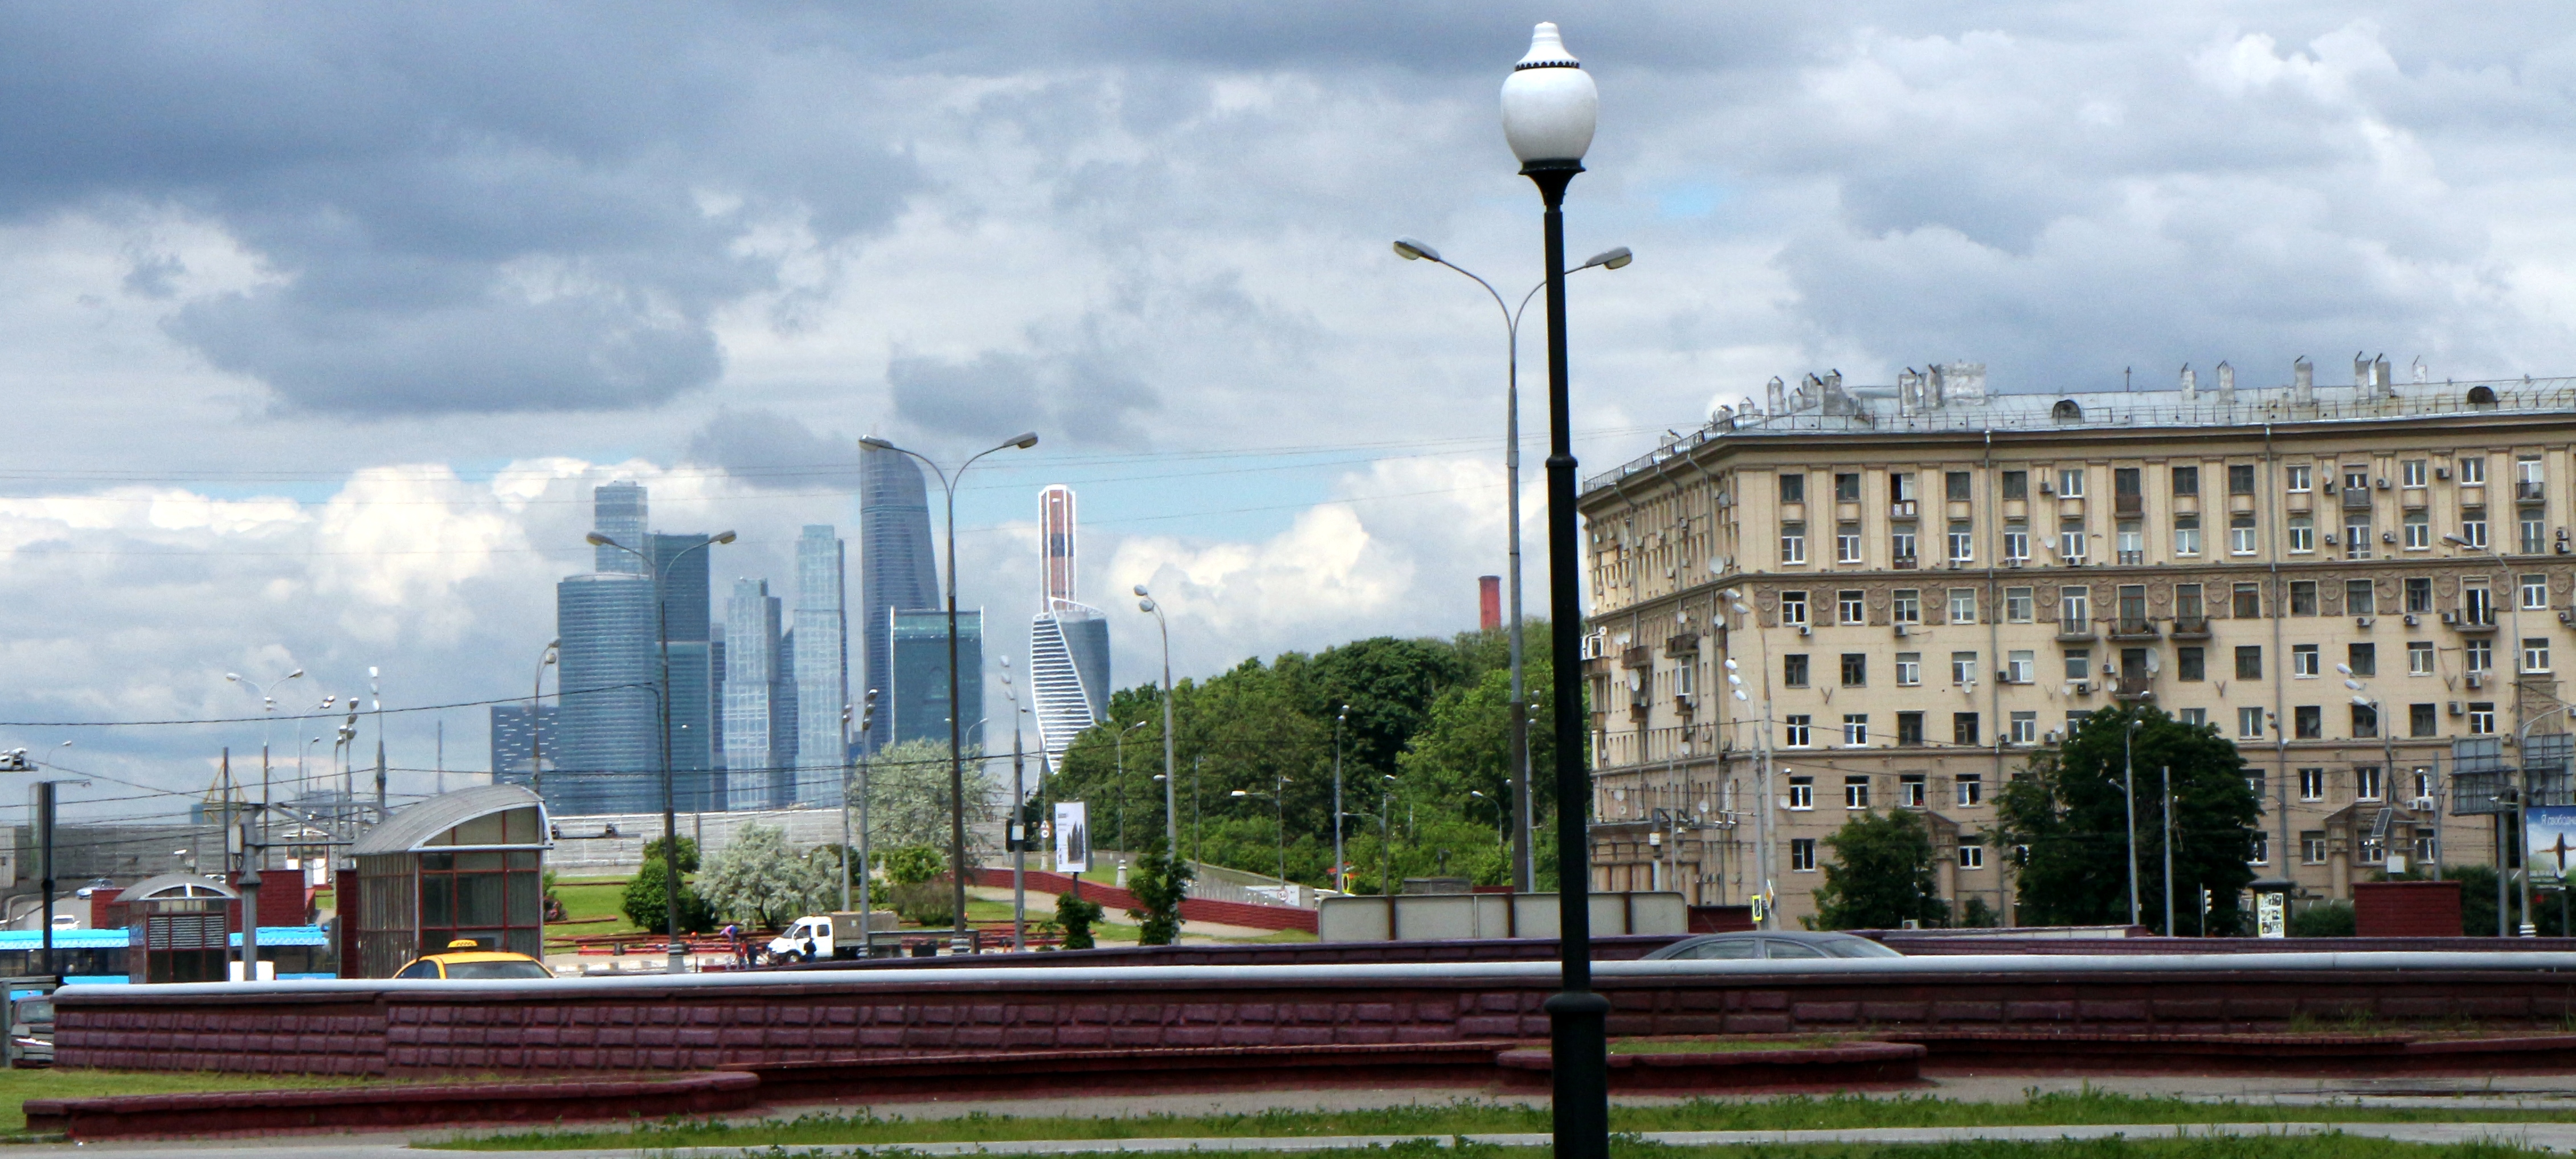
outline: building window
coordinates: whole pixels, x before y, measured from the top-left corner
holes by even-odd
[[[2376,614],[2375,586],[2371,580],[2347,580],[2345,584],[2344,615],[2365,616]]]
[[[2434,644],[2429,641],[2409,641],[2407,645],[2407,667],[2409,676],[2428,676],[2434,673]]]
[[[1866,687],[1867,653],[1842,653],[1840,657],[1840,682],[1843,687]]]
[[[1835,499],[1840,502],[1858,502],[1861,498],[1861,476],[1857,473],[1837,473],[1834,477]]]
[[[2176,714],[2176,719],[2188,727],[2199,728],[2207,726],[2207,709],[2202,707],[2182,708]]]
[[[2235,647],[2235,670],[2236,678],[2242,680],[2259,680],[2262,676],[2262,649],[2260,645],[2240,645]]]
[[[1805,688],[1809,686],[1810,676],[1810,658],[1808,654],[1800,653],[1784,654],[1783,684],[1787,688]]]
[[[2416,766],[2409,771],[2410,797],[2421,800],[2431,797],[2434,793],[2435,777],[2432,769],[2425,766]]]
[[[2326,770],[2322,768],[2303,768],[2298,770],[2300,800],[2312,802],[2323,800],[2325,795]]]
[[[2035,654],[2034,650],[2010,650],[2008,654],[2004,677],[2008,683],[2027,684],[2034,682]]]
[[[2531,637],[2522,639],[2522,671],[2526,673],[2546,673],[2550,671],[2550,641],[2544,637]]]
[[[2473,456],[2463,455],[2457,461],[2460,484],[2483,484],[2485,472],[2485,460],[2483,456]]]
[[[2251,464],[2231,464],[2227,468],[2229,494],[2250,496],[2254,494],[2255,486],[2255,467]]]
[[[2436,736],[2438,727],[2436,705],[2431,703],[2417,703],[2409,705],[2409,736],[2415,738],[2427,738]]]
[[[1840,590],[1837,594],[1837,623],[1849,625],[1861,624],[1865,622],[1864,592],[1859,590]]]
[[[2006,560],[2023,561],[2029,559],[2029,541],[2027,527],[2023,524],[2008,524],[2005,529],[2003,539],[2003,550]]]
[[[2013,711],[2010,718],[2010,743],[2025,746],[2038,743],[2037,715],[2036,711]]]
[[[2320,646],[2313,644],[2298,644],[2291,647],[2291,675],[2295,678],[2314,678],[2320,675]]]
[[[2378,801],[2384,799],[2384,784],[2383,771],[2379,766],[2365,765],[2356,767],[2355,771],[2357,799],[2364,801]]]
[[[1783,503],[1803,503],[1806,480],[1804,474],[1789,474],[1785,473],[1778,476],[1779,501]]]
[[[2092,714],[2091,710],[2071,710],[2066,713],[2065,735],[2071,737],[2084,726]]]
[[[2249,513],[2239,513],[2230,516],[2230,554],[2237,556],[2250,556],[2256,553],[2255,517]]]
[[[1977,622],[1978,614],[1976,588],[1953,588],[1948,591],[1947,619],[1954,624],[1973,624]]]
[[[2319,613],[2317,581],[2307,580],[2291,581],[2289,586],[2290,604],[2289,612],[2290,616],[2313,617]]]
[[[2491,642],[2483,639],[2474,639],[2465,642],[2462,650],[2464,671],[2482,674],[2493,670],[2493,647]]]
[[[2080,562],[2085,558],[2087,538],[2083,520],[2079,518],[2063,518],[2061,522],[2059,554],[2063,560]]]
[[[1910,472],[1889,472],[1890,494],[1892,501],[1901,503],[1917,501],[1918,497],[1914,484],[1915,476]]]
[[[2322,705],[2294,706],[2294,739],[2303,740],[2322,739]]]
[[[2547,577],[2543,574],[2527,574],[2519,577],[2520,607],[2525,610],[2546,610],[2549,606]]]
[[[2026,499],[2028,494],[2028,472],[2023,470],[2008,470],[2001,473],[2001,484],[2002,498],[2009,500]]]
[[[1791,777],[1789,782],[1788,801],[1788,809],[1795,811],[1807,811],[1813,809],[1813,777]]]
[[[1780,555],[1782,564],[1805,564],[1805,524],[1801,522],[1789,522],[1781,524],[1780,537]]]
[[[1809,838],[1792,838],[1789,845],[1791,871],[1803,873],[1816,871],[1816,840]]]
[[[2058,493],[2061,497],[2074,498],[2084,496],[2085,472],[2082,468],[2060,469],[2058,476]]]
[[[1964,522],[1951,522],[1947,533],[1948,559],[1954,562],[1970,562],[1974,559],[1972,525]]]
[[[1978,678],[1977,663],[1977,653],[1973,651],[1954,651],[1951,656],[1951,678],[1953,685],[1962,687],[1974,684]]]
[[[1984,846],[1982,837],[1961,836],[1957,847],[1958,865],[1959,870],[1981,870],[1984,866]]]
[[[2264,865],[2269,863],[2268,835],[2259,829],[2253,831],[2249,860],[2249,864]]]
[[[1783,591],[1781,595],[1780,621],[1786,625],[1803,626],[1809,623],[1809,609],[1806,591]]]
[[[2408,550],[2427,550],[2432,545],[2428,512],[2420,511],[2409,511],[2403,514],[2403,547]]]
[[[2481,625],[2490,625],[2494,623],[2494,603],[2490,590],[2481,581],[2462,587],[2463,620],[2467,623]]]
[[[2029,623],[2033,621],[2035,603],[2034,598],[2034,589],[2027,587],[2011,587],[2004,590],[2005,620],[2011,623]]]
[[[1895,656],[1895,675],[1897,687],[1912,687],[1920,685],[1920,652],[1901,652]]]
[[[2476,549],[2484,549],[2488,543],[2486,514],[2484,508],[2468,508],[2463,510],[2461,537],[2469,547]]]
[[[1925,743],[1923,713],[1918,711],[1912,712],[1898,712],[1896,744],[1919,746]]]
[[[2314,531],[2312,517],[2305,515],[2293,515],[2288,518],[2288,551],[2294,554],[2307,553],[2314,551]]]
[[[2322,865],[2326,863],[2327,853],[2327,844],[2325,834],[2322,830],[2307,830],[2300,833],[2302,863],[2310,865]]]
[[[2284,468],[2288,491],[2294,493],[2304,493],[2312,490],[2311,475],[2310,465],[2288,465]]]
[[[2116,541],[2117,561],[2123,565],[2136,565],[2144,563],[2143,554],[2143,534],[2141,524],[2135,521],[2122,521],[2116,525]]]
[[[1968,712],[1964,713],[1953,713],[1953,744],[1964,746],[1976,746],[1981,744],[1981,735],[1979,713]],[[1963,800],[1962,804],[1974,804],[1973,800]],[[1969,793],[1968,789],[1962,788],[1962,794]]]
[[[2175,515],[2174,541],[2176,554],[2180,556],[2198,556],[2201,552],[2201,534],[2200,517],[2196,514]]]
[[[2090,678],[2090,651],[2085,648],[2070,648],[2065,651],[2063,659],[2063,672],[2065,680],[2074,681],[2082,681]]]
[[[2205,609],[2203,599],[2203,585],[2196,583],[2176,584],[2175,593],[2175,616],[2179,627],[2184,624],[2199,626],[2198,622],[2205,619]]]
[[[2231,592],[2231,616],[2240,619],[2252,619],[2261,617],[2260,585],[2256,583],[2238,583],[2233,585]]]
[[[1784,717],[1784,736],[1783,747],[1792,748],[1809,748],[1812,742],[1811,731],[1812,717],[1807,714],[1789,714]]]
[[[2175,466],[2170,469],[2171,491],[2174,496],[2195,496],[2199,494],[2199,468],[2195,466]]]
[[[1927,798],[1927,777],[1923,774],[1906,774],[1900,776],[1898,806],[1909,808],[1922,808],[1926,806]]]
[[[2351,675],[2358,677],[2376,676],[2376,644],[2365,642],[2347,644],[2347,658],[2346,665]]]
[[[1845,776],[1845,809],[1850,810],[1867,809],[1870,805],[1870,778],[1864,775]]]
[[[1852,523],[1838,524],[1836,539],[1836,561],[1843,564],[1857,564],[1863,562],[1863,557],[1860,525]]]
[[[2089,611],[2089,587],[2070,587],[2060,588],[2061,631],[2082,632],[2088,630],[2090,618]]]
[[[2377,710],[2371,706],[2359,704],[2349,705],[2351,725],[2351,736],[2356,739],[2374,739],[2378,737]]]
[[[2359,560],[2372,558],[2373,531],[2366,512],[2347,513],[2344,528],[2344,540],[2345,558]]]
[[[1866,747],[1868,743],[1868,714],[1845,714],[1842,719],[1843,743],[1845,747]]]
[[[2260,739],[2264,734],[2264,710],[2258,707],[2239,707],[2238,712],[2238,739]]]
[[[2517,499],[2524,502],[2540,502],[2545,498],[2544,489],[2545,477],[2541,458],[2535,455],[2520,455],[2516,461],[2516,477]]]
[[[2543,554],[2546,550],[2545,544],[2546,532],[2544,519],[2539,509],[2525,509],[2520,514],[2519,521],[2518,550],[2520,554],[2531,555]]]
[[[2427,459],[2411,459],[2401,462],[2401,482],[2403,487],[2418,488],[2427,486]]]
[[[2494,704],[2490,702],[2473,702],[2468,707],[2469,732],[2476,736],[2495,735],[2495,717]]]
[[[2177,679],[2184,682],[2203,682],[2206,678],[2205,648],[2199,646],[2179,646],[2177,650]]]
[[[1983,787],[1982,774],[1960,774],[1954,781],[1956,804],[1961,807],[1976,807],[1982,805]],[[1973,725],[1975,714],[1962,714]]]
[[[1893,592],[1891,607],[1891,621],[1898,624],[1919,624],[1921,620],[1921,600],[1919,589],[1898,589]]]
[[[1969,472],[1953,471],[1945,473],[1945,492],[1947,500],[1954,502],[1967,502],[1972,500],[1972,476]]]
[[[2410,577],[2403,580],[2405,613],[2414,614],[2430,614],[2433,610],[2432,580],[2428,577]]]

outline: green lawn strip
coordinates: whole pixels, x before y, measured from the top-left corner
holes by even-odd
[[[1615,1137],[1609,1150],[1614,1159],[1906,1159],[2515,1159],[2547,1153],[2498,1143],[2418,1144],[2351,1136],[2320,1136],[2199,1139],[2115,1139],[2030,1142],[1981,1140],[1928,1144],[1764,1144],[1680,1147]],[[1517,1159],[1545,1155],[1543,1147],[1510,1148],[1489,1144],[1423,1138],[1381,1147],[1291,1152],[1228,1152],[1229,1159]],[[820,1159],[824,1151],[776,1151],[763,1159]]]
[[[1462,1100],[1447,1104],[1330,1112],[1276,1110],[1215,1116],[1013,1117],[980,1112],[957,1118],[909,1119],[899,1115],[816,1113],[793,1119],[737,1122],[666,1120],[613,1131],[530,1132],[456,1140],[440,1146],[479,1150],[916,1143],[1040,1139],[1113,1139],[1175,1137],[1292,1137],[1347,1135],[1448,1135],[1547,1132],[1551,1120],[1545,1108]],[[2299,1122],[2555,1122],[2576,1117],[2576,1112],[2455,1108],[2383,1108],[2348,1105],[2300,1106],[2139,1097],[2089,1091],[2039,1094],[2019,1103],[1972,1103],[1925,1096],[1798,1096],[1748,1101],[1695,1100],[1675,1105],[1611,1108],[1612,1125],[1617,1131],[1825,1130],[1902,1127]]]
[[[129,1072],[35,1068],[0,1070],[0,1133],[22,1132],[26,1129],[23,1105],[28,1099],[77,1098],[352,1085],[366,1080],[302,1076]]]

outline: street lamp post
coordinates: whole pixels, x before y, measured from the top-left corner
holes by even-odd
[[[542,681],[546,668],[557,664],[561,640],[557,639],[545,646],[535,670],[529,716],[531,753],[530,788],[542,801],[542,732],[541,725]],[[560,675],[558,681],[560,700]]]
[[[1509,766],[1515,790],[1516,825],[1512,825],[1512,880],[1522,892],[1535,892],[1535,874],[1531,849],[1534,809],[1530,796],[1527,700],[1523,676],[1522,553],[1520,503],[1520,435],[1517,378],[1518,329],[1528,303],[1548,284],[1543,280],[1532,288],[1515,308],[1485,278],[1445,260],[1434,248],[1410,237],[1395,240],[1393,250],[1406,260],[1429,260],[1468,277],[1487,290],[1503,314],[1507,334],[1506,515],[1508,530],[1509,656],[1511,719]],[[1597,267],[1618,270],[1633,262],[1633,253],[1625,246],[1600,253],[1569,273]]]
[[[860,444],[873,450],[900,452],[930,467],[942,485],[945,496],[946,595],[949,702],[951,741],[951,827],[950,860],[954,921],[951,954],[966,954],[971,947],[966,915],[963,798],[962,722],[959,662],[955,522],[955,485],[969,467],[984,457],[1005,449],[1027,449],[1039,442],[1035,432],[1027,432],[968,458],[953,476],[925,456],[876,437],[861,438]]]
[[[1131,589],[1139,599],[1140,611],[1155,615],[1161,635],[1163,659],[1163,733],[1167,820],[1167,850],[1174,861],[1178,860],[1176,791],[1173,786],[1176,771],[1175,742],[1173,731],[1173,683],[1171,673],[1168,621],[1158,602],[1154,600],[1145,585],[1137,584]]]
[[[2126,828],[2125,839],[2128,863],[2129,923],[2132,927],[2140,923],[2141,911],[2133,774],[2133,739],[2143,720],[2133,717],[2124,725],[2123,746],[2124,752],[2123,787]]]
[[[1336,892],[1347,893],[1347,874],[1344,859],[1343,836],[1343,795],[1342,732],[1349,708],[1345,705],[1337,710],[1334,724],[1333,805],[1333,834],[1334,842],[1333,867],[1334,887]]]
[[[1285,876],[1284,787],[1291,780],[1283,775],[1277,775],[1273,793],[1267,794],[1238,789],[1229,794],[1236,799],[1253,799],[1268,795],[1274,801],[1276,831],[1278,843],[1278,878],[1283,904],[1287,903],[1288,882]]]
[[[1126,784],[1124,776],[1123,743],[1126,734],[1151,724],[1151,720],[1141,720],[1114,733],[1114,761],[1116,772],[1115,780],[1118,787],[1119,824],[1118,837],[1120,844],[1124,846],[1124,807],[1126,796]],[[1159,776],[1155,779],[1168,781],[1168,776]],[[1121,849],[1122,855],[1127,851]]]
[[[859,766],[856,777],[861,787],[859,822],[860,874],[858,897],[863,939],[873,934],[867,923],[868,886],[866,878],[870,868],[866,855],[865,836],[866,816],[865,767],[866,739],[871,729],[878,695],[876,689],[868,689],[864,696],[857,723]],[[843,835],[841,854],[841,905],[844,912],[851,909],[851,887],[850,858],[852,835],[850,796],[851,772],[845,768],[840,795]],[[863,942],[861,957],[867,956],[867,945]],[[844,708],[846,725],[849,710]]]
[[[1501,109],[1506,141],[1542,197],[1549,351],[1550,454],[1547,461],[1553,691],[1557,769],[1562,990],[1544,1003],[1551,1020],[1554,1152],[1558,1159],[1607,1159],[1606,1021],[1609,1004],[1590,987],[1588,812],[1590,788],[1582,747],[1580,554],[1576,521],[1577,461],[1572,452],[1564,277],[1563,197],[1595,134],[1598,89],[1563,45],[1554,23],[1540,23],[1528,51],[1502,86]]]
[[[271,756],[270,721],[277,706],[271,691],[280,684],[302,677],[305,671],[300,667],[264,686],[227,671],[225,680],[241,684],[260,697],[263,712],[262,791],[260,811],[252,824],[243,826],[243,871],[236,881],[247,902],[242,927],[241,957],[245,981],[258,981],[257,964],[259,960],[257,908],[260,862],[265,857],[267,815],[271,807]],[[47,912],[44,916],[50,949],[51,911],[50,884],[48,880]],[[249,839],[254,832],[260,836],[256,841]]]
[[[1025,710],[1019,703],[1009,659],[1001,657],[1003,685],[1012,705],[1013,738],[1011,811],[1005,822],[1004,834],[1012,855],[1013,907],[1013,951],[1026,952],[1025,907],[1024,772],[1023,734],[1020,725],[1020,716]]]
[[[589,544],[614,548],[635,556],[653,579],[653,596],[656,610],[659,681],[654,689],[660,726],[661,776],[665,826],[665,874],[667,953],[667,974],[685,973],[687,947],[681,936],[678,899],[682,888],[676,837],[676,804],[671,750],[670,683],[667,625],[667,602],[662,595],[669,568],[693,552],[736,541],[736,533],[728,530],[675,553],[657,569],[648,554],[594,531],[585,537]]]

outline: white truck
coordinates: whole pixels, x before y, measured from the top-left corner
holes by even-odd
[[[809,960],[863,957],[866,938],[862,930],[861,914],[849,910],[799,918],[768,943],[767,949],[772,958],[793,958]],[[890,930],[895,927],[896,915],[888,910],[869,913],[867,925],[879,930]]]

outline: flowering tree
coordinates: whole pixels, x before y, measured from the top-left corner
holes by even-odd
[[[790,850],[780,828],[747,823],[724,849],[713,856],[699,882],[700,889],[714,909],[728,919],[776,927],[805,914],[820,912],[835,895],[835,882],[817,863]]]

